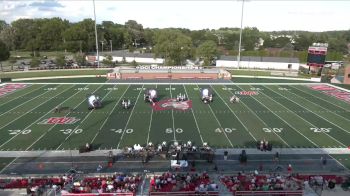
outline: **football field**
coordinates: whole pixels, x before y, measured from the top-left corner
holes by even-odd
[[[241,148],[256,147],[256,141],[264,139],[272,143],[273,147],[298,148],[348,148],[350,144],[350,92],[325,84],[234,84],[143,84],[91,84],[75,83],[37,84],[32,83],[22,84],[10,83],[0,86],[0,138],[0,151],[58,150],[77,149],[87,143],[92,143],[94,148],[105,149],[121,149],[126,146],[137,144],[143,145],[149,142],[157,144],[163,141],[177,141],[184,142],[191,141],[200,147],[205,141],[211,146],[219,148]],[[163,108],[156,110],[144,101],[144,90],[150,88],[156,89]],[[88,110],[87,95],[96,93],[102,100],[102,108],[94,110]],[[202,103],[200,92],[204,88],[213,89],[213,102],[209,104]],[[190,100],[186,106],[181,108],[176,107],[173,100],[180,93],[186,95]],[[133,106],[129,109],[122,109],[121,104],[121,99],[130,99]],[[240,103],[232,103],[228,100],[233,94],[240,98]],[[56,106],[60,108],[60,112],[55,111]]]

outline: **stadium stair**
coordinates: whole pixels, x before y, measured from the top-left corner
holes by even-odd
[[[220,181],[220,176],[216,174],[212,175],[214,176],[210,176],[210,179],[213,179],[214,183],[218,185],[219,191],[219,195],[232,195],[232,191],[231,193],[228,188]]]

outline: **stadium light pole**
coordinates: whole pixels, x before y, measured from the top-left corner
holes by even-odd
[[[241,51],[242,35],[243,20],[244,12],[244,4],[245,0],[242,0],[241,16],[240,31],[239,43],[238,56],[237,61],[238,59],[238,68],[240,68],[241,55]]]
[[[99,52],[98,41],[97,26],[96,16],[95,5],[95,0],[93,0],[94,15],[95,27],[95,39],[96,43],[97,59],[97,65],[98,69],[100,67],[99,56]]]
[[[112,52],[112,40],[110,40],[110,44],[111,54]]]

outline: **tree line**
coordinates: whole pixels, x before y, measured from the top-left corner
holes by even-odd
[[[140,24],[133,20],[129,20],[123,24],[118,24],[111,21],[105,21],[97,25],[99,48],[104,51],[126,49],[132,51],[142,48],[147,52],[153,52],[156,57],[162,57],[166,59],[166,63],[170,65],[181,64],[187,59],[200,59],[204,61],[206,65],[210,64],[218,55],[237,55],[239,42],[239,28],[226,28],[214,29],[192,30],[180,28],[168,28],[164,29],[152,28],[145,28]],[[8,24],[4,21],[0,21],[0,39],[10,51],[31,51],[34,56],[36,52],[43,51],[64,51],[86,53],[96,51],[95,39],[94,22],[92,19],[86,19],[74,23],[64,19],[55,17],[53,18],[31,19],[19,19]],[[248,27],[243,29],[242,44],[242,55],[261,56],[276,56],[299,57],[303,62],[306,58],[306,50],[314,42],[329,43],[330,60],[342,60],[343,56],[348,54],[348,43],[350,43],[350,30],[346,31],[313,32],[299,31],[290,31],[268,32],[259,31],[256,27]],[[275,50],[268,50],[273,47]]]

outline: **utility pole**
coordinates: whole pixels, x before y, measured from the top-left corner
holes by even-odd
[[[95,25],[95,39],[96,43],[97,59],[97,65],[98,69],[100,67],[99,56],[98,40],[97,29],[97,27],[96,22],[97,24],[96,17],[95,4],[95,0],[93,0],[94,15]]]
[[[103,49],[104,41],[101,41],[102,49],[101,47],[101,52],[103,52]]]
[[[237,57],[238,63],[238,68],[240,68],[241,55],[241,51],[242,35],[243,22],[244,8],[244,1],[246,0],[242,0],[242,5],[241,14],[241,18],[240,33],[239,44],[238,55],[238,59]]]

